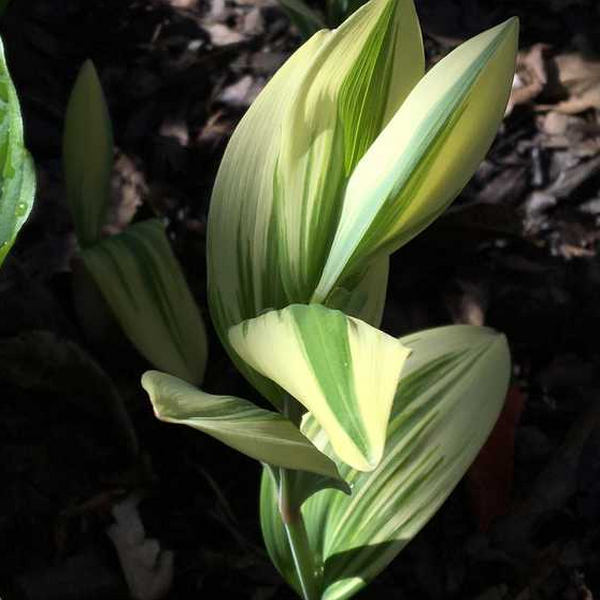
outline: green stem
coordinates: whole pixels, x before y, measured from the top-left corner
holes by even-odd
[[[317,565],[314,558],[314,553],[310,547],[307,531],[301,509],[292,497],[292,492],[294,472],[288,469],[280,468],[279,507],[282,520],[290,547],[296,571],[304,600],[319,600],[321,584]],[[285,401],[283,413],[298,426],[301,418],[301,409],[297,402],[291,397]]]

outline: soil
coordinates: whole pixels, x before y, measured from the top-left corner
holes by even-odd
[[[99,72],[113,119],[116,148],[112,229],[117,231],[129,221],[158,216],[166,222],[172,244],[207,324],[205,237],[207,213],[214,177],[230,134],[266,81],[301,42],[298,35],[274,0],[12,0],[0,26],[10,69],[21,100],[28,147],[34,156],[38,178],[37,205],[0,273],[0,474],[0,596],[5,600],[87,600],[131,597],[114,543],[115,508],[126,506],[122,524],[142,522],[146,535],[174,554],[173,578],[141,596],[183,600],[194,598],[286,599],[293,596],[265,556],[257,516],[260,465],[194,431],[157,422],[138,379],[149,366],[117,328],[93,290],[81,282],[77,245],[65,200],[60,140],[68,96],[81,63],[91,57]],[[417,0],[429,64],[435,63],[459,42],[515,13],[521,20],[521,51],[509,110],[490,153],[450,211],[409,246],[394,255],[383,329],[395,335],[447,323],[485,324],[507,333],[513,358],[513,379],[500,429],[484,455],[425,529],[359,598],[454,600],[589,600],[600,597],[600,228],[600,5],[593,0]],[[261,401],[236,371],[210,329],[210,357],[205,390]],[[128,422],[134,425],[140,452],[132,446]]]

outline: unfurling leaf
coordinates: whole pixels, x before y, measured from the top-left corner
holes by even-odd
[[[115,547],[132,598],[136,600],[160,600],[168,595],[172,585],[173,577],[174,552],[170,550],[161,550],[160,544],[158,540],[146,537],[145,528],[138,509],[140,497],[136,495],[132,495],[114,505],[111,511],[115,522],[108,527],[107,532]]]
[[[401,338],[401,343],[413,351],[404,366],[388,427],[388,436],[382,460],[377,469],[369,473],[356,471],[340,463],[340,472],[353,488],[351,498],[327,489],[309,498],[302,508],[312,551],[323,557],[324,577],[323,600],[341,600],[353,595],[371,580],[401,551],[438,509],[464,474],[489,434],[502,407],[510,374],[510,357],[505,337],[485,327],[451,326],[422,332]],[[293,562],[276,508],[276,496],[271,477],[264,471],[261,495],[261,522],[269,554],[284,577],[294,586]],[[320,449],[333,456],[325,434],[314,418],[308,416],[302,430]]]
[[[105,239],[82,252],[82,257],[86,266],[127,336],[137,348],[154,366],[195,384],[202,382],[207,358],[207,340],[203,321],[165,234],[164,227],[158,220],[153,219],[130,226],[121,234]]]
[[[517,51],[518,21],[514,18],[467,41],[443,59],[419,81],[392,119],[359,162],[350,179],[345,193],[340,220],[324,271],[311,301],[323,302],[336,284],[343,284],[344,277],[361,268],[377,254],[390,254],[410,240],[440,215],[464,187],[490,147],[503,116],[510,92]]]
[[[308,409],[326,432],[337,455],[342,460],[360,470],[373,470],[380,461],[383,450],[387,425],[393,399],[402,367],[410,351],[397,340],[357,319],[319,305],[293,305],[281,311],[272,311],[234,327],[230,332],[230,343],[243,360],[264,376],[271,378]]]
[[[111,123],[100,81],[93,63],[89,60],[82,65],[70,96],[66,114],[63,141],[63,163],[65,174],[67,199],[73,218],[79,244],[84,248],[99,241],[101,230],[104,225],[110,199],[110,182],[113,163],[113,144]]]
[[[5,58],[3,45],[0,39],[0,182],[1,186],[0,201],[0,266],[14,242],[18,233],[31,211],[35,194],[36,181],[33,160],[24,145],[23,126],[18,98],[9,74]]]

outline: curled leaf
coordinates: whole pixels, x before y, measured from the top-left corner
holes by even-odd
[[[66,114],[63,141],[63,163],[65,176],[67,199],[74,221],[76,233],[81,246],[85,248],[99,241],[102,228],[104,224],[110,201],[110,181],[113,163],[113,145],[111,121],[99,78],[93,63],[89,60],[82,65],[70,96]]]
[[[211,436],[252,458],[271,465],[310,472],[340,480],[336,465],[324,455],[287,419],[279,413],[262,409],[248,401],[236,397],[211,395],[180,379],[157,371],[149,371],[142,376],[142,385],[149,395],[156,415],[162,421],[190,426]]]
[[[381,460],[389,415],[402,366],[410,352],[399,341],[367,324],[335,310],[328,309],[320,305],[293,305],[281,311],[272,311],[234,327],[230,332],[230,342],[241,358],[260,373],[274,380],[307,408],[324,429],[337,455],[345,462],[360,470],[373,470]]]

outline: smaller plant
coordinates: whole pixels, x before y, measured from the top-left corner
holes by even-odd
[[[2,41],[0,40],[0,180],[1,187],[0,196],[0,266],[16,240],[18,233],[30,214],[35,196],[36,182],[34,163],[24,144],[23,125],[18,98],[7,67]],[[0,4],[0,15],[7,4]]]
[[[198,384],[203,380],[207,357],[207,340],[203,321],[187,285],[183,273],[167,239],[164,227],[158,219],[152,219],[130,225],[117,235],[104,238],[102,232],[109,208],[113,150],[112,127],[102,88],[93,63],[88,60],[82,67],[72,91],[67,110],[63,143],[63,157],[68,203],[71,210],[85,268],[97,285],[123,330],[142,355],[158,368],[166,370],[187,381]]]

